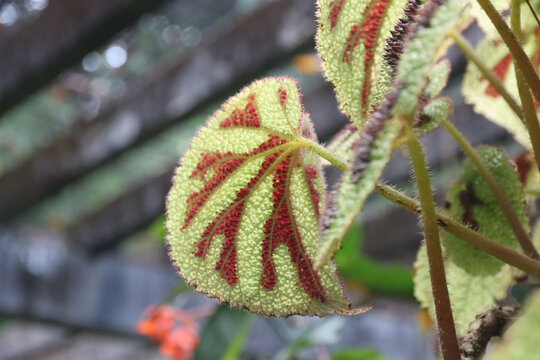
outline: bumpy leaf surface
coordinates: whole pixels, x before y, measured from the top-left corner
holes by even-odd
[[[431,74],[438,71],[443,74],[447,71],[440,68],[444,66],[436,62],[449,44],[446,40],[446,34],[449,29],[456,26],[460,19],[460,9],[458,0],[448,0],[439,7],[433,2],[427,3],[422,11],[426,14],[421,21],[416,23],[416,27],[412,29],[414,37],[406,43],[405,48],[399,64],[399,71],[396,80],[400,83],[405,84],[399,96],[394,112],[403,114],[408,117],[413,116],[419,105],[426,94],[439,92],[444,79],[438,80]],[[431,88],[429,84],[430,77],[433,78]]]
[[[369,114],[357,133],[346,132],[338,135],[338,142],[342,139],[345,146],[351,141],[352,147],[335,146],[336,150],[344,152],[352,166],[344,173],[338,188],[332,193],[323,222],[323,235],[320,248],[315,262],[316,267],[326,264],[341,246],[341,240],[361,210],[366,199],[389,159],[395,140],[404,127],[403,118],[423,119],[425,123],[418,123],[417,133],[428,131],[436,126],[437,122],[449,115],[450,103],[445,100],[431,99],[439,94],[445,83],[448,76],[448,63],[436,63],[438,51],[444,42],[446,29],[454,24],[458,18],[457,0],[450,0],[439,8],[430,5],[431,12],[419,11],[418,17],[423,18],[423,23],[419,24],[407,45],[399,63],[399,70],[394,89],[386,93],[380,103],[373,102],[378,108]],[[325,55],[324,42],[331,38],[324,33],[339,26],[339,18],[348,19],[346,23],[351,23],[349,11],[353,8],[343,8],[345,3],[333,2],[328,5],[331,9],[340,4],[339,11],[326,14],[323,10],[323,2],[320,2],[319,22],[320,20],[319,49],[324,60],[331,52]],[[408,25],[415,20],[401,11],[403,18],[393,31],[394,35],[409,31]],[[382,65],[390,67],[380,74],[391,80],[395,73],[388,60],[395,64],[396,54],[387,54]],[[342,105],[344,100],[340,98],[339,84],[345,84],[346,78],[342,77],[335,83],[338,96]],[[407,62],[405,66],[412,75],[402,73],[402,63],[405,58]],[[381,1],[375,4],[384,8],[390,3]],[[389,46],[390,50],[401,49],[401,45],[397,46]],[[427,45],[416,42],[419,38],[429,43]],[[394,38],[389,44],[402,41]],[[329,17],[330,24],[325,23],[325,16]],[[408,2],[413,8],[418,3]],[[338,19],[333,21],[335,15]],[[327,77],[331,78],[327,71]]]
[[[348,312],[349,304],[343,293],[334,264],[329,264],[315,271],[311,261],[319,245],[319,219],[323,209],[325,188],[318,156],[306,148],[306,139],[316,140],[308,115],[303,111],[295,81],[288,78],[270,78],[252,84],[230,99],[212,116],[194,139],[180,162],[168,199],[167,230],[171,256],[185,281],[200,291],[236,307],[243,307],[253,312],[267,315],[286,316],[293,314],[320,315]]]
[[[445,267],[452,306],[458,335],[464,335],[469,325],[485,307],[495,305],[497,301],[506,297],[507,288],[514,283],[516,277],[520,272],[490,255],[476,249],[468,243],[447,232],[441,232],[444,247]],[[500,209],[491,191],[470,160],[466,160],[463,172],[458,182],[452,185],[447,194],[447,206],[451,216],[509,248],[519,249],[519,244]],[[516,173],[513,167],[499,150],[492,147],[484,146],[477,148],[478,153],[504,191],[508,199],[524,226],[528,229],[528,221],[525,213],[522,189]],[[415,297],[434,315],[434,306],[429,275],[428,261],[425,246],[421,246],[415,265]]]
[[[509,265],[503,265],[500,270],[490,275],[476,274],[471,274],[448,259],[444,263],[448,285],[448,289],[458,336],[464,336],[467,332],[468,327],[478,314],[489,306],[495,306],[497,300],[505,299],[508,286],[513,284],[516,273]],[[414,280],[414,294],[422,307],[427,309],[434,320],[435,318],[435,310],[429,274],[429,268],[426,248],[423,244],[419,250],[414,267],[415,271]]]
[[[494,347],[488,359],[491,360],[511,360],[534,359],[539,358],[540,330],[540,291],[531,295],[524,307],[521,315],[517,321],[507,330],[501,342]]]
[[[516,250],[520,248],[519,243],[500,208],[492,192],[471,161],[467,158],[461,178],[449,188],[446,199],[448,210],[451,216],[485,235],[489,238],[509,248]],[[483,146],[476,149],[478,154],[489,169],[493,176],[500,185],[512,207],[527,230],[529,226],[525,211],[524,194],[517,174],[513,167],[499,150],[493,147]],[[443,243],[451,260],[471,274],[493,274],[500,270],[503,263],[485,252],[478,250],[468,243],[459,239],[454,235],[444,232],[443,237]]]
[[[407,0],[319,0],[317,16],[319,26],[317,34],[317,49],[323,61],[323,70],[326,77],[334,85],[341,109],[359,129],[366,120],[367,116],[373,105],[378,105],[382,96],[390,87],[390,67],[383,59],[386,44],[385,40],[391,36],[390,31],[396,23],[404,14],[404,10]]]
[[[462,89],[466,102],[473,105],[475,111],[483,115],[512,134],[517,141],[527,148],[531,149],[530,138],[525,125],[521,120],[511,109],[505,101],[483,76],[474,64],[469,62],[463,82]],[[516,83],[514,66],[511,55],[505,44],[498,39],[484,38],[476,48],[477,53],[487,66],[494,73],[514,99],[519,100],[519,95]],[[534,66],[540,73],[540,28],[533,23],[534,19],[523,22],[529,26],[524,26],[524,50],[529,55]],[[524,19],[532,17],[524,15],[531,12],[528,8],[523,8]],[[537,115],[540,116],[540,105],[535,101]]]

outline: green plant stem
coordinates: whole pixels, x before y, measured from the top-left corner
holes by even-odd
[[[468,59],[473,62],[487,80],[503,98],[518,117],[523,121],[523,113],[521,107],[513,97],[508,92],[500,80],[496,76],[491,69],[488,68],[485,64],[478,56],[474,50],[463,36],[457,30],[452,30],[448,33],[453,39]]]
[[[422,147],[417,139],[413,138],[407,142],[418,188],[422,216],[424,227],[424,232],[429,264],[430,276],[435,306],[437,322],[439,330],[439,337],[444,360],[460,360],[460,353],[447,286],[444,264],[439,236],[439,232],[427,166],[423,153]]]
[[[519,94],[523,108],[523,114],[530,138],[537,167],[540,169],[540,123],[537,116],[533,98],[530,92],[523,74],[516,66],[515,69],[516,80]],[[511,5],[511,26],[519,41],[522,37],[521,24],[521,0],[512,0]]]
[[[515,63],[524,75],[530,88],[537,99],[540,99],[540,78],[536,72],[530,60],[524,51],[515,35],[489,0],[477,0],[477,1],[491,21],[508,47],[513,57]]]
[[[298,145],[309,149],[328,161],[334,166],[338,168],[343,171],[347,170],[348,166],[346,162],[341,159],[335,154],[316,142],[308,139],[303,138],[299,141]]]
[[[453,137],[468,157],[474,164],[494,195],[502,211],[514,233],[526,255],[537,260],[540,258],[526,231],[513,208],[506,197],[502,189],[475,150],[465,137],[461,133],[451,122],[446,120],[441,123]]]
[[[502,261],[536,277],[540,277],[540,262],[505,247],[450,218],[436,211],[437,223],[442,229],[455,235],[474,246],[486,252]],[[405,195],[388,185],[378,182],[375,189],[377,193],[396,204],[407,210],[417,215],[421,212],[419,202]]]
[[[504,262],[536,277],[540,278],[540,262],[505,247],[439,212],[435,212],[438,226],[476,247],[486,252]],[[374,190],[387,199],[407,210],[418,215],[422,212],[419,202],[403,194],[389,186],[378,181]],[[344,170],[348,167],[345,161],[318,144],[317,153],[338,168]],[[539,191],[533,187],[532,191]]]

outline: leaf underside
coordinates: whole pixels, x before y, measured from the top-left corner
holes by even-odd
[[[450,296],[458,335],[464,335],[475,316],[488,306],[496,305],[496,300],[504,299],[508,287],[513,283],[518,271],[486,253],[478,250],[468,243],[447,232],[441,232],[441,237],[444,245],[445,265]],[[466,160],[463,172],[458,182],[452,185],[447,194],[447,204],[449,215],[466,224],[490,238],[511,249],[518,250],[519,244],[491,191],[470,160]],[[528,228],[528,221],[525,210],[521,185],[513,167],[498,149],[486,146],[476,148],[479,155],[503,189],[511,205],[526,229]],[[434,316],[434,307],[429,276],[427,257],[423,246],[418,255],[415,267],[415,296]]]
[[[316,39],[318,52],[323,61],[323,70],[327,79],[334,85],[341,111],[349,117],[354,125],[360,128],[367,118],[372,107],[378,105],[382,97],[391,88],[391,67],[383,60],[386,44],[386,38],[390,38],[390,32],[396,23],[405,13],[404,9],[409,0],[318,0],[318,6],[317,17],[319,26]]]
[[[475,65],[469,62],[462,85],[462,92],[467,103],[472,104],[476,112],[481,114],[498,125],[506,129],[521,144],[528,149],[532,148],[527,128],[520,118],[513,112],[504,99],[483,76]],[[519,95],[516,82],[513,58],[505,44],[500,40],[486,37],[477,45],[476,50],[478,55],[501,82],[514,99],[519,100]],[[524,25],[524,50],[529,55],[534,66],[540,73],[540,29],[531,17],[529,8],[523,8]],[[540,116],[540,105],[536,100],[535,105],[537,112],[537,116]]]
[[[246,308],[252,312],[266,315],[285,316],[296,314],[321,316],[333,313],[350,313],[348,301],[345,297],[333,263],[315,271],[311,260],[318,247],[319,238],[318,225],[323,208],[325,187],[318,156],[303,147],[305,139],[316,140],[309,117],[303,110],[295,80],[283,77],[267,79],[255,82],[230,99],[208,121],[191,143],[190,148],[184,155],[174,177],[174,185],[168,196],[167,225],[170,254],[184,280],[199,291],[236,307]]]

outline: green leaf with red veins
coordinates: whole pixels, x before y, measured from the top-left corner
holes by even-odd
[[[462,89],[466,102],[473,105],[475,111],[483,115],[512,134],[516,140],[528,149],[532,149],[529,135],[526,127],[519,117],[514,113],[505,101],[483,76],[474,64],[469,62],[463,82]],[[502,41],[485,38],[476,47],[477,54],[482,58],[486,66],[491,69],[514,99],[519,100],[519,95],[516,82],[514,66],[510,52]],[[524,50],[529,55],[534,66],[540,73],[540,28],[536,26],[524,27]],[[537,114],[540,117],[540,103],[535,102]],[[531,11],[523,8],[523,18],[526,18],[525,13]]]
[[[278,316],[286,316],[294,314],[322,316],[335,313],[348,314],[361,312],[366,309],[351,311],[333,264],[314,270],[312,259],[319,245],[319,220],[323,209],[325,190],[319,157],[305,147],[307,142],[316,140],[308,114],[304,113],[295,80],[287,78],[269,78],[255,82],[230,99],[208,121],[192,141],[190,148],[184,155],[174,177],[174,184],[168,196],[167,217],[167,238],[170,248],[170,254],[182,277],[199,291],[236,307],[245,308],[254,313]]]
[[[386,39],[391,36],[390,32],[398,21],[405,13],[404,9],[409,0],[318,0],[318,6],[317,17],[319,26],[316,39],[318,52],[323,61],[323,70],[327,79],[334,85],[341,111],[349,117],[354,125],[360,128],[366,120],[373,105],[377,106],[383,95],[390,89],[391,67],[383,60],[386,44]]]

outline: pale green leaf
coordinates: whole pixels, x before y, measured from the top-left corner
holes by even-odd
[[[435,129],[443,121],[448,119],[452,111],[452,102],[450,98],[444,97],[438,97],[428,102],[426,106],[424,106],[414,125],[414,131],[417,136],[420,136]]]
[[[466,102],[473,105],[474,110],[508,131],[520,144],[531,150],[530,136],[524,123],[512,110],[505,101],[483,76],[476,66],[471,62],[469,62],[463,82],[462,89]],[[484,38],[476,47],[477,54],[502,83],[511,96],[515,99],[519,99],[519,95],[516,82],[514,66],[510,52],[504,43],[497,39]],[[540,72],[540,31],[538,26],[524,30],[524,49],[527,54],[532,57],[533,64]],[[540,116],[540,107],[537,107],[537,115]],[[527,7],[524,12],[531,12]]]
[[[505,333],[501,342],[494,347],[488,358],[490,360],[520,360],[529,359],[531,360],[540,358],[539,346],[540,342],[540,290],[531,295],[523,308],[521,316],[518,319]]]
[[[494,39],[501,39],[495,27],[476,0],[466,0],[461,2],[466,10],[466,14],[473,17],[477,22],[477,23],[483,31],[487,38]],[[503,17],[510,27],[510,8],[511,0],[489,0],[492,4]],[[522,0],[521,9],[522,25],[525,28],[533,27],[536,22],[526,2]],[[538,14],[540,7],[540,0],[529,0],[533,8]]]
[[[466,159],[464,169],[459,180],[450,187],[446,198],[449,214],[454,218],[472,227],[491,239],[511,249],[518,250],[520,246],[497,201],[489,187],[480,175],[472,161]],[[486,146],[476,148],[477,153],[488,168],[495,179],[499,183],[512,207],[525,228],[529,229],[528,220],[525,211],[524,197],[520,181],[514,168],[498,148]],[[443,243],[451,260],[471,274],[496,274],[503,264],[501,261],[448,233],[443,233]]]
[[[325,187],[318,155],[305,148],[308,143],[316,140],[309,117],[303,110],[295,80],[283,77],[267,79],[255,82],[230,99],[208,121],[192,141],[189,149],[184,155],[174,177],[174,184],[168,196],[166,227],[171,256],[182,277],[199,291],[236,307],[245,308],[256,313],[279,316],[297,314],[321,316],[334,313],[349,313],[349,303],[345,297],[334,265],[330,263],[315,271],[311,261],[319,247],[319,221],[324,205]]]
[[[334,85],[341,110],[350,118],[354,125],[360,128],[367,118],[368,112],[372,109],[372,105],[377,105],[390,86],[390,66],[383,60],[386,44],[385,40],[391,36],[390,31],[399,19],[404,16],[404,10],[407,0],[318,0],[318,6],[317,17],[319,26],[317,33],[317,49],[323,61],[323,70],[327,79]]]
[[[441,86],[434,86],[443,82],[433,80],[433,90],[428,85],[431,74],[433,68],[442,67],[445,65],[434,65],[448,45],[446,39],[448,30],[456,26],[460,19],[460,11],[459,0],[449,0],[437,7],[432,15],[428,20],[428,24],[419,24],[412,30],[416,32],[412,40],[407,42],[399,64],[399,69],[397,77],[397,83],[403,84],[403,88],[400,92],[398,100],[394,109],[394,113],[399,113],[409,117],[413,116],[424,89],[430,89],[431,93],[436,93]]]
[[[464,336],[471,322],[475,319],[476,315],[489,306],[495,306],[497,301],[506,297],[507,288],[514,282],[515,271],[508,265],[502,266],[498,272],[489,275],[471,274],[450,260],[446,260],[444,264],[454,319],[458,336]],[[415,271],[414,280],[414,293],[421,306],[429,311],[430,315],[435,319],[435,310],[430,279],[426,246],[422,245],[419,250],[414,267]],[[455,241],[464,241],[457,238]]]

